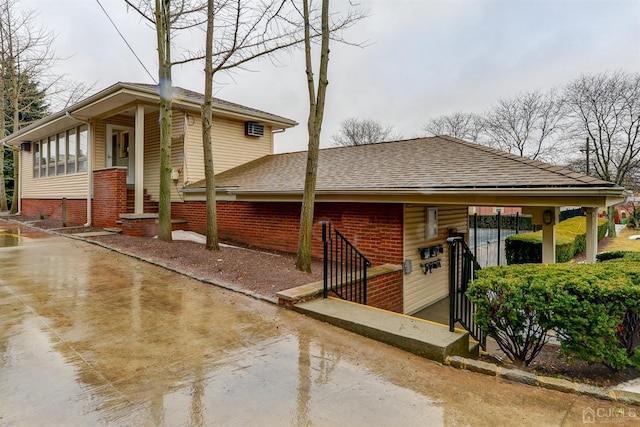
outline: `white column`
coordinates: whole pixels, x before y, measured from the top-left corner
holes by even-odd
[[[135,203],[134,214],[142,214],[144,208],[143,206],[144,202],[143,198],[144,192],[144,106],[139,104],[136,108],[135,117],[135,144],[134,148],[135,162],[135,169],[134,173],[135,181]]]
[[[598,243],[598,234],[597,230],[598,226],[597,216],[598,212],[598,208],[588,207],[590,208],[586,208],[586,263],[595,263],[596,259]]]
[[[548,225],[543,225],[542,230],[543,237],[542,248],[542,264],[555,264],[556,256],[556,248],[555,227],[555,223]]]

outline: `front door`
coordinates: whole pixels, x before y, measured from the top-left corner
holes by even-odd
[[[106,167],[122,166],[127,168],[127,184],[132,186],[135,182],[135,165],[134,138],[134,128],[115,125],[107,125],[106,140]]]

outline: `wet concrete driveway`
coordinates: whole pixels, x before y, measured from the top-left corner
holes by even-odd
[[[66,238],[21,235],[17,244],[0,247],[0,425],[176,425],[286,426],[327,425],[582,425],[584,410],[602,408],[608,411],[621,405],[507,382],[443,366],[272,305],[208,285],[203,284],[92,245]]]

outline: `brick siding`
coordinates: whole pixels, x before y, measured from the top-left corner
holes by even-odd
[[[62,220],[63,203],[61,199],[30,199],[22,198],[21,205],[22,215],[27,216],[38,216],[43,219],[49,219],[58,221]],[[67,199],[66,207],[67,213],[67,224],[82,225],[87,222],[86,210],[86,199]]]
[[[312,244],[312,256],[322,259],[321,221],[328,221],[337,229],[375,265],[387,263],[402,264],[403,258],[403,208],[401,204],[316,203],[315,210]],[[218,229],[220,238],[258,247],[283,251],[293,253],[297,251],[300,209],[300,203],[276,202],[230,202],[218,201],[217,206]],[[402,270],[371,279],[368,283],[368,305],[383,309],[403,313],[403,279]],[[206,234],[206,206],[204,202],[187,202],[172,204],[172,217],[188,220],[187,229],[202,234]]]
[[[92,225],[99,227],[115,227],[120,214],[126,212],[127,194],[126,180],[127,170],[124,168],[111,168],[94,171],[93,182],[94,192],[92,202]]]
[[[312,253],[314,257],[322,258],[321,221],[328,221],[337,229],[375,265],[386,263],[401,264],[403,259],[403,209],[401,204],[316,203],[312,244]],[[217,206],[218,229],[220,238],[262,248],[273,249],[293,253],[297,251],[299,225],[300,203],[238,202],[218,201]],[[206,234],[206,214],[204,202],[187,202],[172,204],[172,217],[188,220],[187,229],[202,234]]]

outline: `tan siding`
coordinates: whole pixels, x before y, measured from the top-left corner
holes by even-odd
[[[135,123],[135,119],[133,116],[119,115],[115,115],[117,116],[112,116],[103,121],[105,123],[129,127],[134,127]]]
[[[202,134],[201,120],[200,115],[195,116],[189,115],[186,121],[186,129],[184,153],[183,180],[182,182],[186,185],[204,179],[204,164],[203,157]]]
[[[106,125],[104,121],[100,120],[95,120],[92,122],[93,142],[93,170],[106,168],[106,159],[105,148],[106,150],[105,137]]]
[[[145,125],[144,136],[144,187],[151,196],[151,200],[159,201],[159,183],[160,147],[160,129],[158,124],[159,114],[157,112],[145,115],[144,121]]]
[[[404,276],[404,313],[411,314],[444,297],[448,294],[448,249],[446,245],[446,239],[448,235],[448,229],[454,228],[459,232],[467,232],[467,208],[462,206],[438,206],[438,237],[426,241],[425,234],[425,209],[428,205],[405,205],[404,224],[404,258],[412,261],[412,273]],[[433,259],[440,259],[442,267],[434,270],[425,275],[420,266],[422,262],[418,248],[440,245],[444,245],[444,252]]]
[[[213,128],[214,162],[215,173],[219,173],[258,158],[272,153],[272,128],[265,125],[265,133],[263,137],[249,137],[244,135],[244,122],[214,118]],[[187,121],[185,157],[185,174],[184,179],[187,184],[204,179],[204,165],[200,117],[197,116]]]
[[[185,114],[173,111],[173,122],[172,135],[173,133],[171,152],[171,161],[172,169],[178,170],[182,170],[184,165],[185,125]],[[171,200],[174,202],[182,201],[181,194],[177,191],[182,188],[182,181],[179,177],[178,185],[174,185],[173,180],[171,187]]]
[[[271,154],[271,128],[265,125],[264,137],[250,137],[244,135],[244,122],[214,119],[213,135],[214,143],[214,158],[215,172],[218,173],[232,168],[269,154]]]
[[[23,181],[22,186],[23,191],[22,198],[47,198],[51,199],[64,197],[78,199],[87,197],[87,173],[82,173],[58,176],[56,177],[33,178],[33,151],[29,152],[22,152],[22,172],[21,177]]]

